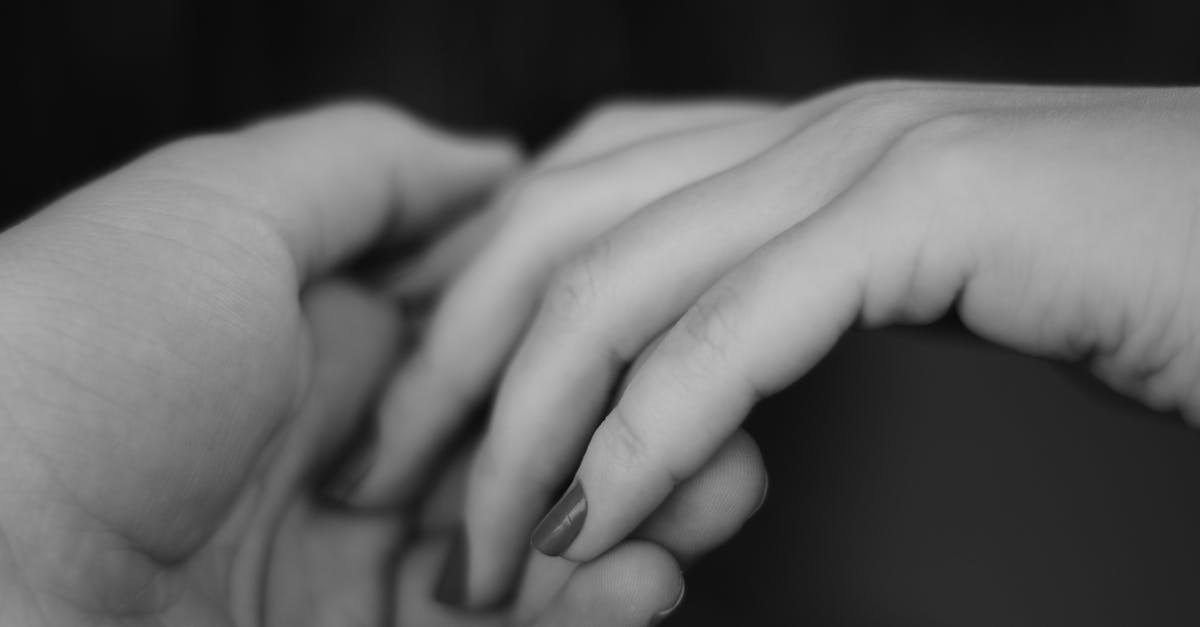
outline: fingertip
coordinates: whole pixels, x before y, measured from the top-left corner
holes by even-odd
[[[584,568],[581,578],[594,577],[603,581],[602,589],[613,598],[623,599],[632,606],[642,607],[656,614],[675,605],[684,587],[684,577],[679,565],[670,553],[656,544],[638,541],[629,541],[619,545],[597,564],[597,573],[593,574]]]
[[[510,174],[516,172],[526,160],[526,155],[519,139],[508,133],[495,133],[476,137],[473,141],[483,161],[490,164],[495,172]]]
[[[484,135],[456,135],[443,144],[447,158],[457,164],[469,175],[484,181],[498,182],[517,173],[525,161],[525,155],[519,142],[511,135],[497,133]]]
[[[404,371],[394,373],[384,390],[375,414],[375,422],[370,444],[371,457],[345,494],[347,502],[362,506],[377,506],[389,501],[397,500],[399,490],[398,479],[407,474],[402,467],[404,451],[396,449],[393,443],[402,439],[392,434],[399,428],[395,423],[402,419],[397,407],[403,395],[401,390]],[[379,449],[386,449],[386,459],[380,459]]]
[[[649,542],[627,541],[597,559],[579,566],[536,625],[589,625],[644,626],[662,620],[679,606],[685,589],[684,578],[678,564],[666,550]]]
[[[664,502],[635,532],[636,537],[647,539],[668,548],[681,562],[687,563],[728,539],[748,521],[764,502],[767,486],[767,475],[758,446],[748,434],[739,430],[700,471],[678,486]]]
[[[429,198],[413,199],[416,206],[423,208],[434,204],[445,205],[444,199],[449,198],[451,202],[460,204],[475,200],[518,171],[524,161],[522,149],[515,139],[504,135],[474,136],[448,133],[439,129],[429,132],[425,137],[427,145],[423,151],[414,151],[408,171],[425,178],[417,181],[412,175],[403,181],[413,191],[427,191]]]
[[[475,626],[499,626],[505,623],[504,616],[500,612],[468,611],[441,603],[437,598],[440,578],[443,574],[447,560],[453,556],[452,536],[440,535],[424,539],[404,553],[397,574],[394,616],[395,624],[431,626],[443,625],[460,627]]]
[[[453,431],[453,425],[437,426],[435,418],[440,417],[420,393],[414,393],[411,380],[414,375],[410,367],[405,366],[393,374],[384,386],[369,435],[360,442],[357,450],[347,458],[324,492],[336,501],[355,508],[374,509],[388,508],[409,503],[419,496],[429,469],[443,450],[448,434]]]

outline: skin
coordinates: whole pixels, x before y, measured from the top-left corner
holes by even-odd
[[[803,376],[849,327],[929,322],[954,309],[970,330],[989,340],[1032,354],[1087,363],[1102,382],[1155,408],[1178,410],[1191,422],[1200,414],[1200,361],[1196,247],[1200,244],[1195,164],[1200,162],[1200,93],[1193,89],[1121,89],[883,82],[854,85],[757,116],[658,136],[526,182],[512,215],[529,216],[505,225],[480,261],[455,282],[430,324],[449,337],[499,313],[509,360],[486,360],[487,375],[455,383],[468,386],[499,377],[497,401],[468,486],[467,526],[476,544],[471,584],[482,597],[494,593],[513,561],[512,539],[529,533],[572,471],[586,494],[587,515],[564,557],[586,561],[627,536],[732,435],[755,402]],[[410,363],[400,377],[439,381],[436,363],[453,363],[464,348],[429,336],[423,359]]]
[[[459,138],[379,105],[342,105],[260,123],[236,132],[187,139],[165,146],[68,195],[0,236],[0,416],[6,436],[0,439],[0,625],[362,625],[643,624],[676,601],[682,586],[678,564],[731,534],[752,510],[698,512],[691,504],[757,489],[763,479],[758,451],[749,440],[733,443],[660,517],[650,533],[584,565],[558,560],[529,566],[518,609],[464,615],[429,598],[451,528],[461,521],[460,497],[466,473],[454,467],[420,481],[432,496],[427,506],[383,511],[353,511],[314,497],[320,478],[371,405],[414,328],[380,292],[352,281],[340,268],[373,246],[428,240],[468,201],[488,193],[520,165],[517,153],[506,141]],[[681,526],[678,513],[704,521],[698,528]]]

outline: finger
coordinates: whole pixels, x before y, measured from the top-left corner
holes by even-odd
[[[279,457],[268,455],[263,457],[271,460],[267,494],[279,493],[279,498],[292,498],[299,486],[310,479],[315,468],[328,462],[330,457],[354,431],[378,392],[397,356],[403,335],[403,326],[390,304],[347,281],[325,280],[312,285],[303,295],[303,305],[309,325],[313,368],[306,376],[308,383],[303,402],[279,442]]]
[[[438,603],[431,594],[434,585],[432,577],[450,549],[446,537],[425,538],[403,554],[397,578],[394,616],[396,625],[418,625],[432,627],[479,627],[521,624],[552,626],[567,625],[585,627],[589,625],[620,626],[644,626],[675,609],[683,596],[683,580],[677,564],[666,551],[646,542],[626,542],[600,558],[573,570],[543,613],[532,620],[513,621],[498,612],[473,612],[454,609]]]
[[[286,625],[299,627],[352,626],[381,626],[392,598],[392,589],[384,584],[385,578],[380,575],[391,570],[395,547],[405,534],[404,524],[392,517],[351,516],[342,511],[321,510],[310,499],[293,499],[284,510],[283,520],[275,530],[270,554],[264,557],[270,564],[272,575],[253,580],[264,583],[233,590],[234,595],[262,593],[262,598],[250,599],[234,607],[258,608],[258,615],[249,612],[238,617],[238,625]],[[239,563],[246,561],[239,554]]]
[[[648,343],[637,356],[627,369],[618,385],[614,398],[619,398],[623,395],[629,384],[639,371],[649,357],[661,342],[665,334],[659,334]]]
[[[243,555],[234,568],[256,569],[255,573],[234,577],[246,581],[264,581],[266,567],[272,563],[271,556],[300,561],[312,559],[314,550],[330,550],[326,540],[284,550],[275,545],[286,515],[310,520],[316,515],[307,499],[300,499],[302,514],[288,503],[296,501],[296,495],[305,491],[315,472],[328,461],[330,454],[350,435],[392,365],[403,327],[387,303],[348,282],[327,280],[313,284],[303,295],[303,306],[309,323],[314,367],[308,378],[308,391],[290,423],[276,441],[277,451],[263,455],[259,468],[264,474],[249,481],[255,491],[251,516],[258,519],[244,526],[251,533],[238,539]],[[343,577],[336,589],[352,596],[378,592],[374,586],[361,586],[362,575],[377,576],[378,561],[349,559],[348,545],[340,541],[347,536],[337,533],[338,566],[348,565],[358,570],[353,578]],[[370,544],[378,535],[346,520],[346,524],[330,526],[330,532],[354,528],[355,546]],[[257,599],[233,604],[246,609],[259,606]],[[235,595],[253,593],[256,589],[238,590]],[[377,607],[359,602],[359,608]],[[322,606],[320,612],[337,610]],[[284,609],[297,606],[281,603]],[[324,534],[324,527],[312,530]]]
[[[423,538],[401,555],[396,581],[396,589],[393,624],[403,626],[412,625],[426,627],[499,627],[507,623],[504,616],[498,613],[465,612],[441,604],[434,599],[435,578],[450,548],[448,536],[443,535]]]
[[[727,124],[766,114],[777,107],[767,103],[745,100],[673,101],[629,101],[599,106],[580,121],[571,125],[572,131],[557,141],[534,160],[533,169],[538,171],[569,166],[651,138],[719,124]]]
[[[935,90],[911,101],[883,95],[844,94],[804,118],[809,124],[769,150],[716,176],[675,192],[639,212],[607,235],[600,246],[559,274],[547,290],[541,309],[501,382],[490,427],[469,486],[467,510],[473,557],[484,590],[506,578],[514,560],[511,547],[529,534],[565,476],[574,467],[623,367],[730,267],[767,240],[805,218],[862,175],[899,136],[930,117],[989,95],[954,87],[946,95]],[[906,93],[907,87],[884,88]]]
[[[579,567],[551,602],[547,610],[533,621],[534,626],[561,626],[586,627],[590,626],[639,627],[655,624],[671,613],[681,604],[685,591],[684,580],[677,564],[666,551],[653,544],[639,541],[627,541],[595,560]]]
[[[885,83],[836,93],[819,115],[804,115],[802,128],[768,151],[715,177],[692,184],[652,203],[602,237],[599,243],[569,263],[546,288],[542,305],[502,381],[494,414],[495,432],[540,433],[543,437],[524,439],[495,464],[504,470],[491,476],[524,475],[519,469],[507,470],[508,461],[519,464],[546,441],[566,441],[590,430],[590,421],[562,418],[597,412],[621,369],[684,312],[693,301],[730,267],[768,239],[808,217],[863,175],[896,140],[924,123],[955,112],[1007,104],[994,86],[977,85]],[[1092,98],[1094,94],[1048,89],[1033,93],[1021,92],[1022,105],[1061,104],[1069,99]],[[571,430],[568,435],[553,435],[556,429]],[[535,481],[523,485],[532,486],[555,481]]]
[[[310,276],[355,255],[384,236],[420,231],[444,219],[446,209],[458,207],[483,193],[515,168],[520,154],[508,140],[484,140],[453,136],[386,106],[357,104],[327,107],[262,122],[235,133],[196,138],[173,143],[139,160],[119,176],[121,183],[135,190],[164,183],[182,188],[183,195],[199,199],[206,211],[220,211],[216,219],[229,222],[230,228],[253,229],[279,239],[302,277]]]
[[[311,438],[316,457],[326,457],[339,446],[357,425],[397,356],[403,338],[402,325],[394,308],[385,300],[347,281],[326,280],[314,285],[303,294],[302,302],[309,324],[313,347],[313,368],[308,392],[296,426],[313,430],[306,435]]]
[[[758,446],[748,434],[740,430],[733,434],[697,472],[683,481],[634,533],[634,537],[645,539],[665,548],[682,564],[686,566],[732,537],[763,504],[767,496],[768,484],[766,470]]]
[[[679,563],[686,565],[727,540],[760,508],[766,496],[767,478],[760,451],[752,439],[744,432],[737,432],[701,470],[682,484],[636,533],[635,537],[654,543],[670,552]],[[547,557],[530,549],[512,613],[518,623],[525,624],[544,610],[574,572],[577,564],[558,558]],[[464,447],[437,480],[437,484],[423,504],[417,532],[423,534],[442,534],[457,531],[461,526],[462,496],[465,488],[466,452],[472,449]],[[435,596],[452,606],[462,605],[443,597],[444,590],[461,584],[443,581],[449,576],[461,576],[461,565],[439,564],[440,573]],[[450,548],[446,555],[461,555],[461,549]],[[454,536],[454,542],[463,542],[462,535]]]
[[[571,247],[580,246],[595,232],[604,230],[614,218],[606,206],[594,212],[559,216],[544,224],[550,231],[518,231],[515,236],[502,234],[441,300],[424,342],[387,392],[382,409],[380,447],[401,453],[381,455],[353,502],[374,504],[413,490],[402,482],[420,474],[413,469],[425,466],[438,449],[429,445],[444,441],[473,404],[478,402],[504,361],[507,351],[519,336],[536,301],[544,275]],[[653,166],[667,169],[661,180],[646,182],[640,191],[626,183],[617,210],[627,213],[658,193],[657,186],[673,187],[684,177],[702,176],[726,166],[726,161],[759,149],[779,132],[760,128],[753,134],[732,133],[708,139],[714,143],[728,141],[723,148],[705,151],[704,171],[679,172],[684,147],[674,142],[662,153],[603,166],[621,171],[563,186],[579,191],[578,185],[594,185],[583,194],[611,194],[611,185],[600,186],[596,181],[618,180],[646,174]],[[485,531],[469,544],[501,555],[480,561],[481,593],[470,592],[468,603],[487,605],[504,596],[520,563],[512,548],[524,545],[535,520],[552,496],[552,486],[544,485],[532,489],[542,502],[507,504],[514,509],[524,509],[525,516],[495,534]],[[471,475],[488,472],[490,450],[503,449],[507,443],[494,441],[478,459]],[[468,534],[476,534],[479,515],[469,510]],[[569,456],[581,453],[581,440],[565,451]],[[500,480],[520,482],[521,477],[509,475]],[[545,451],[546,456],[557,457],[561,451]],[[778,126],[780,121],[772,120],[764,126]],[[513,243],[534,236],[537,241]]]
[[[685,566],[727,540],[756,512],[766,497],[767,479],[758,447],[745,432],[737,432],[702,469],[680,485],[635,533],[634,537],[648,541],[667,550],[681,564]],[[566,581],[577,565],[573,562],[530,550],[513,613],[520,622],[541,612]]]
[[[671,140],[666,146],[640,149],[643,155],[635,159],[602,159],[593,167],[601,170],[595,175],[556,175],[562,210],[552,214],[539,207],[539,219],[511,216],[508,224],[441,298],[422,346],[391,384],[381,408],[380,445],[390,452],[379,461],[351,500],[366,504],[384,503],[408,492],[401,478],[417,476],[412,469],[424,467],[467,412],[482,397],[520,333],[536,301],[539,285],[558,259],[662,191],[688,179],[718,170],[740,155],[750,153],[779,133],[774,128],[779,121],[762,121],[756,133],[720,133],[707,137],[707,155],[685,164],[680,159],[696,151],[689,141]],[[529,201],[527,191],[510,194],[510,203],[544,203],[551,199]]]
[[[456,532],[461,527],[463,502],[470,461],[476,447],[474,442],[469,446],[463,446],[448,452],[443,463],[435,470],[433,479],[429,483],[426,494],[421,501],[418,522],[420,531],[424,533],[437,533]]]
[[[412,300],[429,300],[464,269],[475,257],[497,230],[502,215],[496,210],[484,210],[467,217],[433,242],[429,249],[421,252],[416,258],[406,261],[401,265],[390,270],[380,281],[383,290],[396,297]]]
[[[776,107],[763,103],[747,101],[702,101],[698,102],[632,102],[600,107],[579,123],[572,125],[574,130],[540,155],[530,167],[530,174],[571,166],[632,144],[682,131],[729,123],[768,113]],[[427,297],[462,270],[499,226],[502,216],[503,205],[492,210],[484,211],[469,217],[449,234],[436,240],[429,250],[398,269],[385,280],[390,292],[410,298]]]
[[[908,136],[867,177],[824,210],[776,238],[715,284],[675,323],[592,438],[578,472],[577,481],[539,527],[541,550],[577,560],[591,558],[624,537],[658,506],[678,482],[694,473],[744,418],[754,403],[806,373],[857,318],[872,323],[898,320],[926,322],[944,313],[959,292],[971,267],[969,231],[943,214],[933,187],[911,183],[908,146],[921,146],[937,128]]]

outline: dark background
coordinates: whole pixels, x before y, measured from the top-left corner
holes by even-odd
[[[168,138],[240,122],[254,116],[343,96],[371,96],[399,103],[451,126],[515,131],[534,148],[596,101],[622,95],[758,94],[795,99],[860,78],[894,76],[1067,83],[1200,84],[1200,4],[1151,1],[1058,5],[1041,2],[730,1],[396,0],[125,0],[21,0],[5,4],[3,24],[7,120],[2,223],[19,217],[69,188]],[[769,503],[732,544],[704,561],[689,574],[689,599],[676,624],[967,625],[1200,625],[1200,438],[1171,416],[1155,415],[1108,395],[1073,368],[1025,358],[972,341],[950,321],[934,329],[852,333],[814,374],[765,407],[752,422],[773,475]]]

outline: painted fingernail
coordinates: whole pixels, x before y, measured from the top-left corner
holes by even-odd
[[[531,545],[543,554],[550,556],[559,556],[567,550],[582,528],[587,515],[587,502],[580,482],[577,477],[567,491],[537,526],[531,537]]]
[[[467,558],[465,530],[460,526],[455,534],[434,593],[434,598],[441,604],[458,609],[465,608],[466,599],[466,562]]]
[[[680,584],[680,589],[678,595],[672,605],[656,614],[651,620],[649,624],[652,627],[659,624],[675,612],[682,604],[686,595],[686,583],[681,577]]]
[[[350,502],[359,490],[374,464],[378,449],[374,442],[367,444],[359,451],[350,457],[335,473],[330,480],[326,483],[322,492],[326,497],[336,502],[345,504]]]

